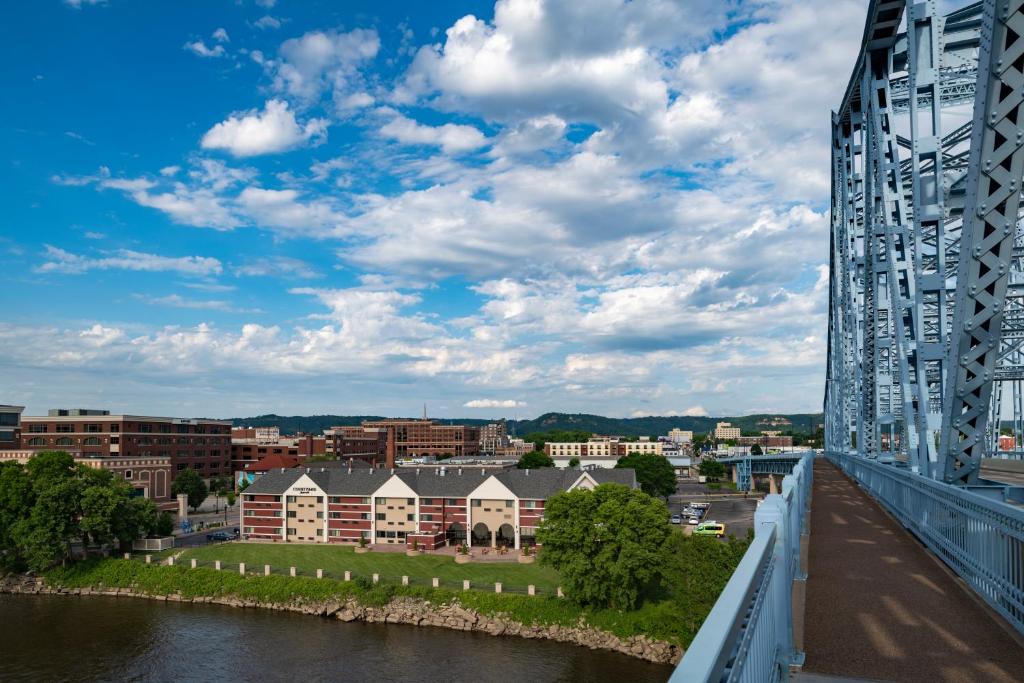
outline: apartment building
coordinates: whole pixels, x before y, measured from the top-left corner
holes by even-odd
[[[639,453],[647,455],[662,455],[663,445],[661,441],[652,441],[647,437],[641,437],[636,441],[626,441],[618,438],[598,437],[585,442],[565,443],[549,442],[544,444],[544,452],[551,458],[571,458],[576,457],[582,460],[589,458],[619,458],[631,453]]]
[[[494,454],[508,446],[509,440],[506,420],[502,419],[497,422],[488,424],[480,428],[480,448],[481,452],[489,454]]]
[[[441,468],[397,470],[390,469],[301,467],[271,471],[257,479],[241,496],[240,522],[243,540],[277,542],[335,543],[358,543],[361,537],[369,544],[417,546],[427,549],[466,542],[484,546],[506,545],[515,548],[535,543],[536,529],[542,519],[546,500],[555,493],[578,488],[593,488],[603,483],[617,483],[636,488],[635,471],[628,469],[585,472],[555,469],[494,471],[483,468]]]
[[[690,430],[684,430],[677,428],[671,429],[668,434],[668,440],[677,444],[692,443],[694,433]]]
[[[738,446],[745,446],[760,445],[762,449],[769,448],[793,448],[793,436],[770,435],[764,434],[761,436],[741,436],[736,439]]]
[[[21,423],[20,448],[29,451],[64,450],[75,456],[90,459],[115,458],[123,461],[131,458],[166,459],[170,467],[171,480],[181,471],[190,467],[206,479],[231,476],[231,421],[128,415],[112,415],[105,411],[78,409],[53,409],[48,416],[22,416]]]
[[[255,463],[269,456],[283,456],[301,460],[314,455],[325,455],[327,451],[327,438],[308,435],[293,437],[284,437],[268,438],[274,432],[265,432],[262,437],[238,437],[237,434],[242,431],[236,428],[233,432],[230,449],[232,472],[242,471],[250,464]],[[241,433],[250,433],[255,430],[247,430]]]
[[[738,427],[734,427],[730,422],[717,422],[714,434],[717,441],[718,440],[731,440],[738,439],[741,435],[741,429]]]

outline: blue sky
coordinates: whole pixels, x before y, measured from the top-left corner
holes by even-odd
[[[828,112],[841,95],[863,24],[864,1],[842,0],[821,8],[798,2],[555,0],[431,3],[253,1],[159,2],[40,0],[3,9],[4,98],[0,126],[5,211],[0,216],[0,264],[5,314],[0,321],[1,402],[28,404],[30,412],[71,405],[144,413],[221,416],[279,413],[417,414],[425,401],[437,416],[533,416],[551,410],[626,416],[820,410],[824,364],[828,182]]]

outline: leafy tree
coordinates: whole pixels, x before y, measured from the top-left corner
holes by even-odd
[[[250,482],[248,478],[243,477],[240,482],[238,486],[238,492],[240,493],[246,490],[250,486]]]
[[[157,519],[155,531],[158,536],[169,536],[173,534],[174,528],[174,521],[173,516],[166,510],[160,513]]]
[[[644,492],[650,495],[666,498],[676,492],[677,486],[677,480],[675,471],[671,464],[664,456],[652,454],[630,453],[618,459],[615,468],[620,469],[635,469],[637,481]]]
[[[15,546],[14,525],[27,517],[34,501],[31,481],[25,468],[17,462],[0,463],[0,569],[18,567],[18,554]]]
[[[178,495],[183,493],[187,495],[187,501],[189,506],[195,511],[205,500],[208,492],[206,484],[195,470],[191,469],[185,469],[178,473],[172,485],[172,494]]]
[[[574,457],[569,460],[568,465],[569,468],[578,468],[580,465],[580,458]]]
[[[554,461],[542,451],[532,451],[523,455],[517,463],[517,469],[536,469],[550,467],[554,467]]]
[[[559,571],[568,598],[578,603],[598,607],[610,606],[619,609],[634,609],[646,593],[656,586],[664,570],[663,545],[670,532],[667,505],[639,490],[616,484],[604,484],[593,490],[578,489],[554,495],[547,501],[544,518],[537,532],[538,542],[544,547],[539,560]]]
[[[221,496],[228,487],[227,482],[221,477],[215,477],[210,482],[209,487],[209,491]]]
[[[338,459],[338,458],[332,455],[322,454],[318,454],[306,458],[305,462],[317,462],[334,461]]]
[[[726,544],[710,537],[687,536],[680,532],[673,532],[664,546],[665,556],[663,585],[669,589],[670,599],[676,606],[675,613],[685,615],[692,620],[690,627],[694,633],[708,614],[741,560],[749,545],[751,538],[739,540],[730,537]]]
[[[226,495],[226,500],[229,507],[234,505],[236,500],[236,495],[234,491],[228,490],[225,495]]]
[[[756,443],[751,446],[750,453],[752,455],[763,455],[763,450],[759,444]]]
[[[698,470],[699,474],[707,477],[711,480],[715,480],[720,478],[725,475],[725,469],[724,465],[716,460],[705,458],[700,464]]]

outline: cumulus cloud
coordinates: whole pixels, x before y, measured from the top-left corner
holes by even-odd
[[[270,15],[265,15],[254,22],[254,25],[261,30],[274,29],[280,28],[281,24],[280,20]]]
[[[235,114],[212,127],[202,138],[201,145],[204,149],[223,149],[238,157],[245,157],[283,152],[311,142],[321,141],[325,138],[328,123],[326,119],[314,118],[301,125],[285,101],[274,99],[267,101],[262,112],[254,110]]]
[[[513,408],[526,406],[526,402],[510,399],[506,400],[492,399],[474,399],[464,403],[462,407],[475,409],[494,408]]]
[[[189,51],[198,56],[205,58],[213,58],[225,56],[226,52],[223,46],[219,44],[215,45],[211,48],[207,46],[203,40],[197,40],[195,41],[187,42],[183,45],[183,49]]]
[[[212,38],[216,41],[220,43],[225,43],[230,42],[230,38],[226,30],[222,27],[216,29],[212,34]]]
[[[300,37],[287,40],[279,47],[277,59],[264,61],[263,65],[271,76],[274,90],[295,98],[309,102],[317,100],[326,92],[331,93],[334,100],[339,102],[361,88],[359,69],[376,56],[380,48],[380,38],[374,29],[355,29],[346,33],[331,31],[311,31]]]
[[[457,154],[475,150],[487,144],[487,138],[473,126],[447,123],[440,126],[430,126],[421,124],[392,110],[385,109],[381,112],[392,116],[391,120],[380,128],[380,136],[410,145],[431,145],[441,147],[444,152],[450,154]]]
[[[236,276],[272,276],[288,278],[311,279],[321,277],[320,273],[313,267],[301,260],[288,257],[279,256],[254,259],[245,263],[233,266],[232,270]]]
[[[45,261],[34,270],[43,273],[80,274],[93,270],[125,270],[147,272],[176,272],[183,275],[200,276],[219,275],[222,271],[222,264],[217,258],[197,256],[170,257],[122,249],[105,256],[93,257],[78,255],[50,245],[46,245]]]

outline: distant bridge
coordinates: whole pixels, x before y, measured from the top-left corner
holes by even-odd
[[[1024,235],[1021,218],[1021,190],[1024,183],[1024,0],[986,0],[942,16],[935,0],[870,0],[860,51],[840,105],[832,115],[832,183],[829,312],[825,398],[825,453],[793,463],[771,457],[726,460],[747,489],[754,474],[789,466],[779,494],[768,495],[755,515],[755,539],[674,675],[672,681],[736,681],[823,680],[809,674],[881,681],[1024,681],[1024,487],[987,479],[981,468],[985,457],[1019,457],[1024,450]],[[999,448],[1003,424],[1012,425],[1008,454]]]

